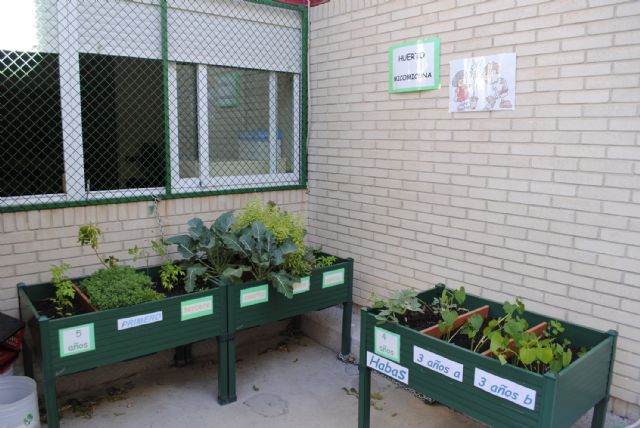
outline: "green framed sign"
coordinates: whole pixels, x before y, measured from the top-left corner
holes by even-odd
[[[267,284],[263,284],[258,286],[245,289],[240,291],[240,307],[242,308],[259,304],[264,303],[269,301],[269,290]]]
[[[389,50],[389,93],[395,93],[435,89],[440,89],[440,38],[427,39],[403,43],[391,46]]]
[[[95,350],[95,345],[94,324],[92,323],[71,327],[59,330],[59,345],[60,357],[66,357]]]

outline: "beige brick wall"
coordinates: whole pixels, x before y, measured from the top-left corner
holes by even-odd
[[[424,290],[440,280],[499,301],[522,295],[528,308],[557,318],[603,329],[615,328],[620,332],[615,369],[613,409],[617,414],[640,418],[640,1],[590,0],[437,0],[334,0],[311,10],[310,69],[311,73],[310,188],[309,210],[311,239],[329,250],[356,258],[355,301],[365,305],[372,290],[381,296],[405,286]],[[448,109],[449,61],[467,56],[514,52],[518,55],[516,111],[449,114]],[[393,95],[388,94],[388,49],[391,44],[428,37],[441,37],[442,89]]]
[[[140,248],[150,248],[150,240],[160,238],[160,231],[153,207],[153,202],[132,202],[128,203],[0,214],[0,311],[14,316],[18,315],[16,284],[20,282],[31,284],[50,280],[49,268],[52,264],[69,263],[73,267],[68,271],[71,277],[86,275],[100,268],[95,255],[90,248],[81,248],[77,241],[78,227],[89,222],[98,224],[103,233],[99,249],[102,254],[114,255],[122,261],[132,264],[128,249],[136,245]],[[305,215],[306,196],[302,190],[163,200],[159,204],[159,213],[166,237],[186,231],[188,219],[199,216],[208,224],[225,211],[242,209],[249,200],[257,197],[264,201],[274,201],[285,210]],[[150,258],[150,264],[159,264],[160,258]],[[136,265],[143,266],[147,262],[140,260]]]

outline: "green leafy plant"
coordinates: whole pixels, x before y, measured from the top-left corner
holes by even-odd
[[[508,338],[506,340],[504,335],[510,333],[514,335],[524,331],[528,328],[528,323],[518,315],[524,314],[524,304],[517,297],[515,305],[506,301],[503,305],[504,315],[497,319],[491,319],[483,330],[482,335],[472,350],[476,352],[481,349],[489,342],[491,350],[498,358],[502,364],[506,364],[507,358]],[[472,331],[467,331],[468,335]]]
[[[285,257],[298,249],[292,240],[288,238],[281,242],[277,241],[275,235],[261,221],[254,221],[249,225],[237,231],[237,235],[226,235],[222,237],[226,246],[237,254],[240,259],[238,263],[229,266],[223,271],[221,276],[222,280],[231,283],[241,283],[244,273],[250,273],[254,280],[268,280],[277,291],[289,298],[293,298],[293,285],[298,278],[285,270]]]
[[[337,258],[337,257],[329,255],[320,255],[316,257],[315,258],[315,266],[316,268],[320,268],[332,266],[336,262]]]
[[[484,319],[481,315],[477,314],[472,315],[459,330],[459,333],[465,335],[469,338],[470,342],[470,348],[474,349],[475,345],[475,341],[484,323]]]
[[[94,224],[88,224],[80,227],[78,237],[78,242],[83,246],[88,245],[92,248],[101,264],[102,264],[107,268],[112,268],[117,265],[118,259],[113,256],[106,257],[100,255],[98,250],[99,244],[99,238],[101,234],[100,228]]]
[[[171,291],[179,281],[179,280],[185,276],[185,270],[180,266],[173,263],[169,256],[167,249],[167,243],[162,240],[150,240],[152,250],[158,255],[162,257],[163,261],[160,268],[160,278],[161,284],[165,290]],[[149,258],[151,254],[144,249],[140,249],[137,245],[127,251],[133,258],[134,262],[142,258],[146,258],[147,273],[149,269]]]
[[[379,325],[386,322],[397,324],[401,322],[407,323],[407,316],[408,312],[419,312],[423,310],[425,305],[417,296],[419,292],[409,289],[393,292],[390,298],[386,300],[378,298],[375,294],[371,294],[372,309],[378,309],[378,312],[374,315]]]
[[[139,273],[129,266],[123,266],[117,265],[107,269],[101,269],[95,272],[88,278],[84,280],[80,283],[80,288],[87,293],[91,301],[98,309],[103,310],[134,305],[148,301],[159,300],[164,296],[152,289],[152,282],[150,277],[143,273]]]
[[[296,251],[287,254],[285,258],[284,270],[295,276],[303,276],[312,271],[313,265],[313,259],[309,257],[309,249],[305,249],[304,242],[305,230],[303,221],[299,216],[280,210],[273,201],[263,205],[261,201],[256,198],[248,203],[245,207],[243,211],[238,214],[236,223],[232,229],[237,232],[256,222],[262,223],[267,229],[273,233],[276,243],[281,244],[289,240],[296,246]]]
[[[209,228],[204,225],[201,219],[195,218],[188,222],[189,228],[187,234],[175,236],[166,240],[166,244],[173,244],[177,245],[178,252],[184,257],[186,269],[184,274],[185,290],[191,293],[196,287],[197,281],[220,276],[229,266],[236,252],[235,245],[232,249],[226,242],[234,242],[238,239],[231,230],[236,221],[233,212],[227,212],[218,217]],[[169,272],[170,268],[166,268],[168,277],[174,272]]]
[[[52,277],[52,282],[55,288],[55,296],[51,300],[55,306],[57,316],[64,317],[72,315],[73,303],[76,293],[72,283],[66,275],[66,271],[72,267],[67,263],[60,265],[52,265],[50,269]]]
[[[467,309],[460,307],[466,299],[466,293],[464,287],[460,287],[459,289],[451,289],[443,288],[441,295],[438,297],[434,298],[431,304],[431,309],[434,314],[439,315],[440,319],[438,326],[444,340],[450,341],[456,333],[453,332],[454,321],[458,318],[460,312],[465,312]]]

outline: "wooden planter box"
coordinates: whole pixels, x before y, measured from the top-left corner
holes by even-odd
[[[227,330],[226,286],[121,308],[100,311],[51,320],[38,312],[32,303],[54,296],[54,286],[49,283],[28,286],[18,283],[21,318],[28,324],[23,349],[27,375],[33,377],[34,358],[42,365],[44,394],[49,428],[58,428],[59,422],[55,377],[61,376],[131,359],[210,338],[225,335]],[[220,395],[227,395],[226,358],[228,354],[225,343],[221,343],[219,350],[218,378]]]
[[[313,270],[309,277],[298,286],[292,299],[288,299],[265,282],[257,281],[240,285],[228,285],[228,322],[229,334],[227,338],[229,344],[227,348],[229,352],[228,361],[229,390],[226,400],[219,400],[224,404],[237,400],[235,387],[236,371],[236,356],[234,336],[235,332],[249,328],[300,315],[308,312],[320,310],[343,303],[342,336],[341,354],[348,355],[351,351],[351,338],[350,334],[352,303],[353,259],[338,259],[334,265]]]
[[[372,368],[393,378],[413,389],[493,427],[569,427],[591,408],[596,406],[591,427],[603,427],[605,418],[615,351],[616,331],[602,332],[565,322],[561,322],[566,329],[564,334],[577,347],[585,346],[591,350],[558,373],[537,374],[511,365],[502,365],[497,360],[420,333],[407,327],[386,323],[379,326],[371,310],[363,309],[361,313],[359,428],[368,428],[370,424],[370,378]],[[466,307],[490,306],[490,319],[503,314],[501,304],[467,294]],[[550,318],[526,311],[523,316],[533,326]],[[418,295],[427,303],[442,292],[436,288]]]

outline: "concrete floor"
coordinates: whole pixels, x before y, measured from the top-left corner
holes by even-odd
[[[278,345],[278,339],[240,351],[237,378],[238,402],[223,406],[218,405],[215,399],[217,394],[216,369],[213,363],[197,362],[185,368],[171,368],[134,375],[128,378],[95,387],[81,393],[60,397],[59,403],[75,402],[76,414],[68,404],[61,423],[63,428],[88,427],[97,428],[158,427],[185,428],[189,427],[280,428],[286,427],[327,428],[357,427],[357,398],[354,394],[358,387],[358,367],[338,361],[334,352],[305,337],[285,339],[286,345]],[[381,394],[371,412],[371,427],[432,428],[484,427],[478,423],[441,405],[428,405],[380,376],[373,376],[373,392]],[[608,426],[615,427],[619,420],[611,420]],[[585,418],[580,427],[590,426]],[[91,409],[90,416],[80,414]]]

